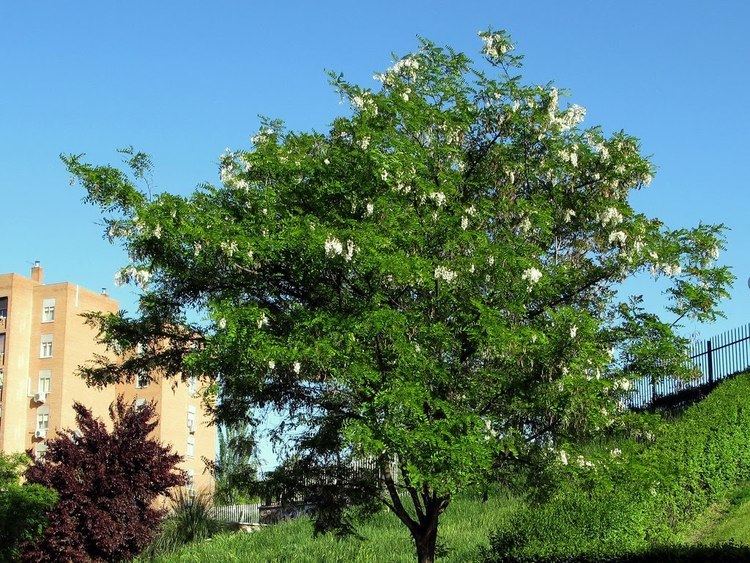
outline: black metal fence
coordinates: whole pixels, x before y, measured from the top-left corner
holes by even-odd
[[[659,381],[644,379],[638,382],[628,401],[631,408],[640,409],[661,403],[679,402],[683,397],[687,400],[703,391],[708,391],[719,381],[750,368],[750,323],[720,334],[704,341],[698,341],[692,344],[690,351],[690,361],[697,369],[700,375],[695,378],[687,380],[667,377]]]

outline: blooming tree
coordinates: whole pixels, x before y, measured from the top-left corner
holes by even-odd
[[[265,120],[248,150],[227,150],[219,159],[220,186],[205,185],[187,198],[166,193],[153,197],[137,186],[149,164],[144,154],[127,153],[133,174],[66,155],[64,162],[87,191],[87,200],[104,210],[110,239],[123,245],[132,261],[117,276],[143,287],[139,315],[92,315],[105,340],[127,350],[140,345],[145,352],[118,366],[103,361],[82,371],[93,383],[129,378],[144,368],[189,375],[213,374],[219,399],[216,414],[220,421],[234,422],[270,407],[285,413],[279,435],[292,437],[293,454],[282,469],[334,470],[341,488],[352,459],[376,460],[383,486],[367,493],[389,507],[412,533],[420,562],[434,559],[439,518],[457,491],[486,479],[500,467],[560,464],[568,458],[563,447],[617,425],[630,384],[641,377],[686,376],[685,342],[673,332],[676,319],[712,320],[733,276],[715,263],[723,244],[722,225],[673,230],[632,208],[628,194],[650,184],[653,168],[632,136],[583,126],[584,108],[562,104],[556,87],[525,85],[516,74],[521,62],[505,32],[482,32],[484,61],[476,65],[465,55],[427,42],[376,77],[378,88],[363,88],[332,74],[332,84],[352,106],[352,114],[335,119],[327,133],[288,132],[279,121]],[[646,310],[640,297],[618,294],[622,281],[639,274],[663,280],[670,302],[668,319]]]

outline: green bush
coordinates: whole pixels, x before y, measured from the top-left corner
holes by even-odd
[[[644,445],[634,440],[621,442],[619,446],[624,453],[623,458],[611,458],[609,450],[588,448],[586,457],[596,459],[594,468],[581,468],[574,463],[566,468],[558,488],[550,499],[540,504],[531,504],[519,510],[491,537],[491,548],[485,558],[490,561],[561,560],[603,560],[643,552],[652,546],[674,543],[681,529],[695,516],[717,500],[728,497],[738,484],[750,479],[750,376],[742,375],[721,385],[703,401],[685,410],[682,415],[663,425],[654,442]]]
[[[141,559],[149,560],[161,555],[170,553],[189,543],[201,541],[209,538],[216,534],[230,529],[231,525],[215,519],[210,512],[213,504],[211,496],[205,493],[192,494],[180,488],[174,495],[172,502],[172,513],[163,521],[159,535],[141,555]]]
[[[41,535],[47,523],[47,512],[56,504],[57,496],[54,491],[37,484],[21,483],[19,476],[29,461],[24,454],[7,455],[0,452],[0,561],[14,561],[19,555],[20,546],[25,542],[33,541]]]

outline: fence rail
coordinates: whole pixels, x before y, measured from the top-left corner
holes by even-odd
[[[223,506],[217,506],[212,508],[212,516],[219,520],[232,523],[249,524],[256,524],[260,522],[260,503],[254,504],[233,505]]]
[[[709,339],[693,343],[690,348],[690,362],[697,370],[700,376],[687,380],[668,377],[658,381],[647,379],[639,381],[629,399],[629,407],[639,409],[644,408],[664,400],[690,394],[703,389],[709,389],[716,383],[726,378],[750,368],[750,323],[714,336]]]

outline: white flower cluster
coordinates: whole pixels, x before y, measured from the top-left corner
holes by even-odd
[[[331,257],[340,255],[343,256],[346,261],[350,261],[353,257],[355,253],[359,250],[352,240],[347,240],[346,246],[337,238],[329,235],[324,244],[325,252],[326,256]]]
[[[615,389],[621,389],[624,391],[629,391],[631,388],[632,384],[630,380],[624,377],[615,381],[614,386]]]
[[[524,271],[522,275],[522,279],[528,282],[529,286],[529,291],[532,285],[536,284],[540,280],[542,276],[542,272],[536,268],[532,267]]]
[[[371,111],[374,115],[378,115],[378,109],[377,105],[369,92],[362,92],[361,95],[356,95],[352,96],[351,100],[352,104],[356,109],[361,110]]]
[[[579,124],[585,119],[586,109],[582,106],[576,104],[572,104],[563,112],[555,116],[552,123],[564,131],[570,130]]]
[[[429,195],[430,199],[431,199],[435,202],[438,207],[442,207],[445,203],[446,201],[446,197],[444,193],[442,192],[431,192]]]
[[[566,466],[568,465],[569,461],[567,453],[564,449],[559,451],[559,456],[562,464]]]
[[[558,153],[560,157],[564,162],[570,162],[574,168],[578,166],[578,155],[575,146],[571,151],[563,150]]]
[[[576,337],[578,329],[577,325],[571,325],[570,330],[570,338],[573,339]]]
[[[567,209],[564,211],[563,218],[565,223],[570,223],[575,215],[576,217],[576,212],[572,209]]]
[[[397,61],[384,73],[379,73],[374,75],[373,78],[387,85],[392,85],[396,76],[403,76],[412,80],[416,79],[417,73],[420,67],[419,61],[414,57],[410,55]]]
[[[616,244],[621,246],[624,245],[627,238],[627,234],[622,231],[614,231],[609,234],[608,240],[610,244]]]
[[[371,201],[366,204],[366,211],[365,216],[369,217],[373,215],[374,209],[374,205]]]
[[[579,467],[584,468],[594,468],[595,464],[594,463],[590,461],[585,459],[581,454],[577,458],[577,463]]]
[[[221,249],[227,256],[231,258],[238,250],[238,246],[236,241],[227,242],[225,241],[220,244]]]
[[[265,312],[263,312],[257,321],[257,325],[258,329],[261,329],[269,324],[268,318]]]
[[[114,277],[114,284],[119,287],[123,285],[130,280],[134,280],[137,286],[143,289],[148,285],[151,277],[151,272],[145,269],[140,269],[131,265],[117,272]]]
[[[614,207],[609,207],[602,214],[597,214],[597,218],[601,225],[605,227],[609,225],[616,226],[623,222],[623,216],[619,210]]]
[[[441,279],[448,283],[452,283],[457,276],[457,273],[443,266],[437,266],[434,271],[434,276],[437,281]]]
[[[482,51],[486,56],[492,60],[497,60],[513,49],[513,45],[510,43],[505,35],[498,33],[479,32],[479,35],[483,42],[483,46]]]
[[[251,141],[253,145],[257,145],[265,143],[270,137],[270,136],[274,134],[274,130],[271,128],[263,128],[256,134],[251,137]]]

